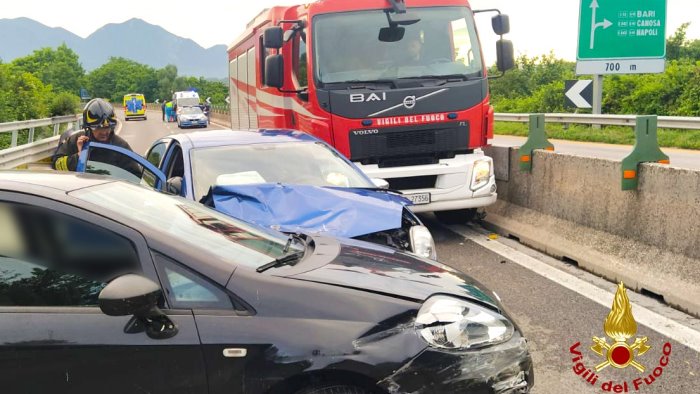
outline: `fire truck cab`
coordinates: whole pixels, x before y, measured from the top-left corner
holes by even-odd
[[[266,9],[247,25],[247,30],[228,48],[232,125],[233,129],[290,128],[303,130],[327,141],[356,164],[369,176],[386,180],[392,189],[400,190],[414,202],[413,212],[434,211],[441,220],[458,223],[469,219],[477,208],[492,204],[497,196],[492,160],[481,151],[493,136],[493,109],[490,105],[487,74],[474,21],[474,13],[465,0],[323,0],[304,5]],[[498,69],[503,72],[514,65],[512,43],[501,38],[497,41]],[[508,17],[499,13],[491,19],[494,30],[499,36],[508,32]]]

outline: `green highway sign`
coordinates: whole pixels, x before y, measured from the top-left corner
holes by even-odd
[[[579,23],[579,30],[576,74],[615,74],[663,72],[665,63],[666,0],[581,0]]]

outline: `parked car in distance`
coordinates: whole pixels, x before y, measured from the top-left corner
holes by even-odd
[[[312,393],[366,394],[373,393],[526,393],[533,384],[533,370],[526,340],[494,293],[463,273],[442,264],[376,244],[318,236],[290,236],[238,220],[187,199],[158,192],[110,177],[62,172],[0,171],[0,324],[2,328],[0,384],[4,393],[245,393],[305,394]]]
[[[207,127],[208,123],[208,118],[199,106],[179,107],[176,115],[178,128],[201,127]]]
[[[150,164],[159,168],[173,192],[189,199],[202,202],[234,217],[287,232],[321,232],[334,236],[358,239],[390,246],[429,258],[437,258],[431,233],[408,207],[411,202],[397,194],[380,189],[353,164],[326,143],[303,132],[291,130],[267,130],[251,131],[211,130],[171,135],[156,141],[147,153],[147,164],[139,155],[131,154],[143,166]],[[117,149],[110,146],[99,147],[91,142],[87,150],[100,149]],[[142,180],[128,175],[123,178],[138,182]],[[151,185],[155,183],[152,174],[148,172]],[[94,168],[101,167],[96,163],[89,163]]]
[[[143,94],[137,93],[131,93],[123,96],[123,105],[125,117],[125,120],[129,121],[127,120],[138,118],[146,120],[147,118],[146,112],[147,106],[145,98]]]

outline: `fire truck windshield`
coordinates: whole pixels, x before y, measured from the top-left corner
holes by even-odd
[[[320,85],[356,81],[370,82],[407,78],[435,78],[459,75],[467,77],[484,77],[480,49],[471,12],[467,7],[429,7],[408,9],[421,20],[415,24],[396,27],[405,30],[400,40],[392,42],[379,41],[379,29],[388,27],[387,11],[375,10],[317,15],[313,20],[315,78]]]

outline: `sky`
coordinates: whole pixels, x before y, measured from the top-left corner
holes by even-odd
[[[213,0],[196,2],[180,0],[171,0],[165,8],[162,1],[122,0],[115,2],[90,3],[83,0],[48,1],[44,0],[23,0],[19,1],[4,1],[0,10],[0,18],[28,17],[51,27],[62,27],[84,38],[107,23],[119,23],[135,17],[160,26],[176,35],[193,40],[205,48],[218,44],[228,45],[245,29],[245,25],[265,7],[303,3],[303,0],[235,0],[219,1]],[[511,31],[505,38],[513,40],[516,55],[536,56],[553,51],[558,58],[575,61],[578,30],[579,0],[470,0],[473,9],[498,8],[510,17]],[[666,37],[670,36],[682,23],[694,21],[688,30],[688,38],[700,39],[700,0],[667,0],[667,20]],[[490,28],[490,14],[481,14],[476,17],[487,64],[495,62],[495,42],[497,38]],[[625,0],[638,3],[651,0]],[[611,0],[597,0],[602,2]]]

